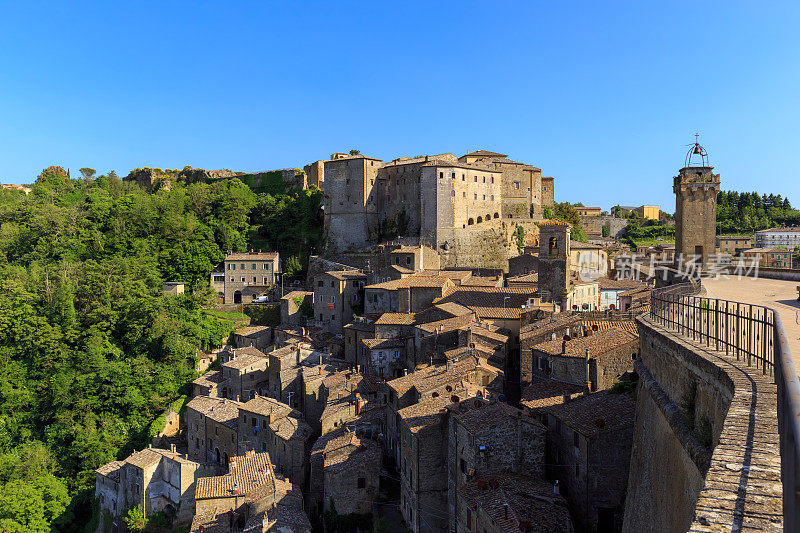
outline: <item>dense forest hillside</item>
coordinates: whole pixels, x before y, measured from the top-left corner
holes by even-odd
[[[787,226],[800,224],[800,211],[793,209],[788,198],[784,198],[780,195],[751,193],[731,191],[720,191],[718,198],[717,218],[718,234],[729,234],[738,233],[751,234],[755,231],[777,226]]]
[[[187,392],[195,373],[196,351],[216,343],[231,331],[232,324],[203,312],[212,296],[207,288],[209,273],[228,250],[241,251],[250,246],[277,249],[296,271],[302,269],[308,250],[320,245],[319,191],[298,191],[278,196],[258,195],[236,178],[212,183],[174,184],[171,189],[146,193],[134,184],[121,181],[114,175],[72,180],[60,166],[43,170],[29,195],[16,191],[0,190],[0,392],[0,531],[82,531],[91,518],[95,468],[147,445],[149,427],[168,404]],[[162,281],[185,281],[192,289],[182,296],[163,296]]]

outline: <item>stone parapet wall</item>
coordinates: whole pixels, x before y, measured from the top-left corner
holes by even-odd
[[[636,366],[640,376],[635,435],[623,531],[723,531],[746,529],[780,530],[782,525],[780,470],[776,413],[777,405],[776,390],[771,377],[731,356],[697,345],[688,339],[661,327],[646,316],[637,320],[640,338],[640,358]]]

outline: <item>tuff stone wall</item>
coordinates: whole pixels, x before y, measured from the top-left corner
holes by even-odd
[[[662,328],[646,316],[637,319],[640,338],[640,358],[635,365],[640,377],[634,442],[623,531],[712,531],[748,529],[779,530],[782,524],[780,470],[776,415],[777,397],[772,378],[729,355],[692,343],[686,338]]]
[[[609,237],[621,237],[624,233],[630,221],[627,219],[606,215],[604,216],[580,216],[581,224],[587,235],[602,235],[602,229],[605,225],[609,227]]]

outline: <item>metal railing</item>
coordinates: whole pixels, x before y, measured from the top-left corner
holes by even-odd
[[[702,287],[698,281],[653,290],[651,296],[650,317],[657,323],[687,337],[697,344],[725,353],[773,378],[777,388],[777,410],[783,493],[784,531],[800,531],[800,383],[779,313],[772,308],[699,296]]]

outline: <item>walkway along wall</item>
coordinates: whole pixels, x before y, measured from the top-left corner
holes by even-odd
[[[735,357],[700,347],[687,339],[658,325],[648,317],[637,318],[640,340],[640,358],[635,365],[640,377],[637,395],[637,412],[623,528],[625,532],[659,531],[666,532],[738,530],[743,526],[779,531],[782,527],[780,469],[778,446],[775,387],[770,376],[736,361]]]

